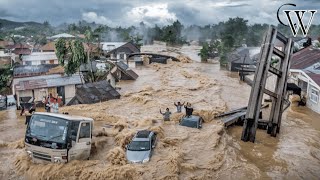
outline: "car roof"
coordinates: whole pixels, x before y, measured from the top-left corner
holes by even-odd
[[[81,116],[70,115],[55,113],[39,112],[35,112],[34,115],[44,115],[54,117],[60,118],[68,120],[81,121],[85,120],[86,121],[93,121],[93,119],[91,118],[89,118]]]
[[[197,122],[201,119],[200,118],[199,116],[190,115],[192,116],[188,117],[187,116],[182,118],[183,121],[192,121]]]
[[[151,136],[153,133],[152,131],[146,130],[140,130],[142,131],[138,131],[135,136],[134,135],[133,141],[149,141]]]

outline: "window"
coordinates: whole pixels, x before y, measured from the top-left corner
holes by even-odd
[[[71,128],[71,137],[72,141],[76,141],[77,136],[80,122],[75,122],[77,121],[73,122],[72,121]]]
[[[32,65],[32,62],[30,61],[25,61],[25,64],[28,65]]]
[[[86,123],[81,123],[80,133],[79,135],[79,139],[84,138],[90,138],[90,131],[91,127],[90,129],[90,123],[88,122],[84,122]]]
[[[45,60],[41,60],[41,64],[46,64],[46,61]]]
[[[319,99],[319,91],[313,88],[311,90],[310,100],[314,102],[314,103],[318,103]]]

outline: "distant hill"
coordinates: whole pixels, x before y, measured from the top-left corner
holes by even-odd
[[[36,27],[40,27],[45,26],[41,23],[35,22],[30,21],[32,22],[17,22],[4,19],[0,19],[0,28],[3,30],[9,30],[21,27],[30,27],[28,26]]]

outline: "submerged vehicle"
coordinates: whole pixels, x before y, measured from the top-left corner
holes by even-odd
[[[202,124],[203,120],[201,117],[193,115],[189,116],[184,116],[181,120],[179,124],[182,126],[184,126],[194,128],[198,128],[198,129],[202,128]]]
[[[0,95],[0,110],[8,109],[7,108],[7,97],[3,96]]]
[[[127,160],[132,163],[144,163],[149,161],[151,157],[153,149],[155,148],[156,142],[156,133],[152,131],[144,130],[142,131],[138,131],[131,141],[127,146],[126,151]]]
[[[91,148],[92,137],[93,119],[79,116],[74,116],[63,114],[35,112],[32,116],[27,126],[25,137],[25,143],[26,151],[33,161],[41,163],[46,162],[65,163],[74,159],[81,160],[89,159]]]

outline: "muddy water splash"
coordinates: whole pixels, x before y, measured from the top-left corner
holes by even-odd
[[[236,74],[221,71],[218,65],[195,63],[182,63],[172,62],[166,65],[154,64],[134,70],[140,75],[136,81],[128,82],[120,82],[122,96],[120,100],[113,100],[92,105],[81,105],[63,108],[62,110],[73,114],[91,117],[95,119],[93,150],[90,161],[75,161],[59,165],[55,164],[41,165],[34,164],[29,160],[21,147],[15,145],[20,143],[24,133],[23,121],[15,116],[15,111],[2,111],[0,123],[2,135],[0,139],[3,143],[0,147],[1,162],[7,162],[0,165],[0,179],[17,179],[21,178],[32,179],[264,179],[273,178],[298,179],[296,178],[315,179],[319,176],[319,129],[313,128],[311,124],[317,116],[305,115],[298,107],[289,111],[283,121],[283,126],[279,138],[271,138],[263,131],[258,131],[256,144],[240,142],[241,127],[235,127],[226,131],[221,123],[211,118],[216,114],[225,110],[246,106],[250,91],[250,87],[238,81]],[[159,139],[151,160],[145,164],[129,164],[124,158],[124,148],[135,132],[140,129],[149,129],[157,132]],[[174,101],[191,102],[195,109],[195,113],[204,117],[205,122],[201,130],[179,126],[178,121],[184,115],[181,113],[173,113],[170,122],[163,122],[158,109],[170,108],[170,112],[175,112]],[[169,53],[176,56],[180,54],[176,49],[170,49]],[[188,47],[188,53],[195,54],[199,50]],[[8,127],[19,130],[14,134]],[[12,117],[9,122],[6,117]]]

